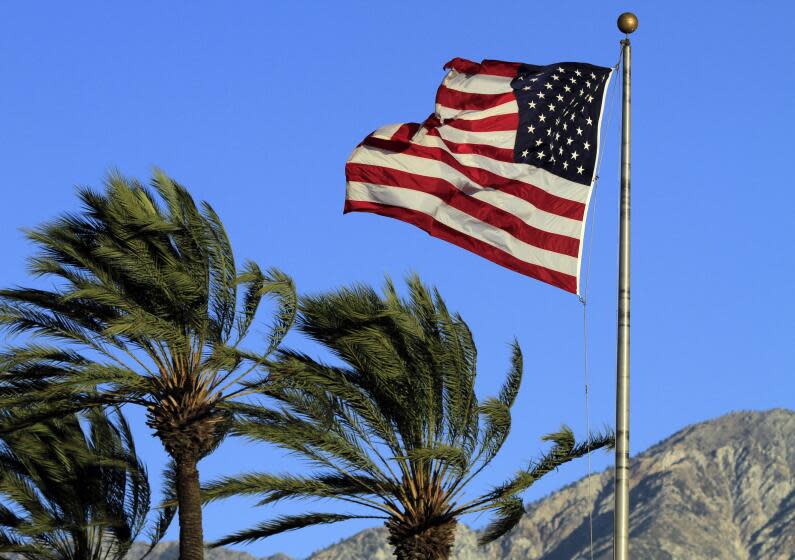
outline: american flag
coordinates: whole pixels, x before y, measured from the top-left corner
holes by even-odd
[[[584,227],[599,154],[599,128],[611,69],[583,63],[566,62],[544,66],[488,60],[479,63],[457,58],[444,65],[448,71],[436,95],[436,111],[422,123],[409,123],[386,126],[369,135],[353,152],[346,165],[347,186],[345,212],[370,212],[402,220],[505,267],[578,294]]]

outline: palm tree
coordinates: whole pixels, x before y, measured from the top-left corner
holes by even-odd
[[[77,414],[52,420],[3,436],[0,445],[0,552],[17,554],[29,560],[122,560],[145,525],[150,506],[150,489],[145,468],[137,456],[129,427],[118,409],[107,414],[96,409],[87,413],[85,432]],[[162,513],[152,532],[152,547],[162,537],[173,515],[173,509]]]
[[[515,401],[522,376],[522,353],[514,341],[510,373],[498,395],[478,402],[475,392],[476,350],[471,333],[459,314],[451,314],[439,294],[413,277],[408,282],[410,297],[403,300],[389,280],[382,296],[369,287],[358,286],[315,297],[301,298],[298,328],[341,360],[341,366],[320,362],[300,352],[282,349],[269,366],[270,376],[262,391],[280,404],[279,410],[241,404],[235,432],[253,441],[270,442],[306,459],[318,469],[307,477],[288,474],[251,473],[222,479],[203,488],[206,501],[237,495],[255,495],[266,505],[287,499],[333,499],[365,509],[365,514],[311,513],[280,517],[221,539],[214,546],[251,541],[303,527],[365,517],[384,519],[396,557],[401,560],[440,560],[449,558],[458,518],[467,513],[490,511],[497,515],[480,538],[485,545],[513,528],[525,512],[520,494],[548,472],[592,450],[613,445],[613,435],[591,435],[579,445],[568,427],[543,438],[554,443],[549,451],[505,483],[479,497],[468,499],[463,495],[468,483],[495,459],[511,428],[511,408]]]
[[[296,314],[296,296],[292,280],[275,268],[264,272],[251,261],[238,271],[227,233],[215,211],[205,202],[199,209],[187,190],[159,171],[152,180],[154,190],[118,175],[110,175],[103,193],[82,187],[78,192],[84,208],[78,213],[67,213],[27,234],[40,250],[30,261],[30,272],[53,281],[50,289],[21,288],[0,290],[0,329],[54,340],[46,346],[36,341],[11,349],[0,357],[0,406],[26,408],[27,413],[0,428],[8,431],[39,420],[93,407],[130,403],[147,407],[148,423],[174,461],[180,530],[180,559],[201,560],[204,555],[198,462],[219,445],[227,430],[230,401],[251,390],[245,377],[255,372],[288,331]],[[279,305],[262,353],[241,348],[263,297],[274,296]]]

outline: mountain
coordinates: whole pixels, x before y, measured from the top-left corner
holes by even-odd
[[[289,556],[282,554],[277,554],[259,559],[251,554],[226,548],[218,548],[205,550],[205,560],[295,560]],[[159,543],[151,553],[146,558],[146,560],[178,560],[179,556],[179,547],[178,542],[169,541]],[[139,560],[148,547],[143,543],[136,543],[127,555],[128,560]]]
[[[631,551],[634,558],[652,560],[795,560],[795,411],[778,409],[765,412],[739,412],[688,427],[633,458],[631,489]],[[588,499],[588,479],[583,479],[527,507],[528,514],[509,535],[485,548],[476,547],[477,533],[463,526],[459,527],[453,560],[584,560],[590,558],[588,543],[588,505],[594,502],[593,521],[594,532],[593,555],[595,560],[612,559],[613,485],[612,470],[590,476],[592,501]],[[306,560],[388,560],[393,558],[382,528],[366,530],[312,555]],[[221,549],[208,555],[208,560],[254,560],[250,555]],[[171,560],[177,556],[163,555],[157,549],[151,560]],[[262,560],[290,560],[278,555]],[[163,543],[163,553],[173,544]]]

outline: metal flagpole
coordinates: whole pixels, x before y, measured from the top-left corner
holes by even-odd
[[[623,74],[622,130],[621,151],[619,260],[617,371],[616,412],[615,482],[614,535],[614,560],[629,560],[629,384],[630,362],[630,120],[631,98],[631,49],[629,35],[637,29],[638,21],[634,14],[628,12],[621,15],[618,20],[618,27],[626,36],[622,42]]]

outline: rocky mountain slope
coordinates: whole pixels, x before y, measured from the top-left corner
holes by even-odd
[[[778,409],[765,412],[739,412],[686,428],[633,459],[631,501],[633,508],[631,522],[631,550],[633,557],[645,560],[795,560],[795,412]],[[588,499],[587,480],[583,479],[527,507],[528,513],[516,529],[500,541],[484,548],[476,547],[477,534],[465,527],[459,527],[454,556],[454,560],[565,560],[590,558],[588,551]],[[370,529],[314,554],[307,560],[387,560],[393,558],[382,529]],[[611,558],[613,480],[611,471],[591,476],[592,492],[596,499],[594,514],[594,559],[607,560]],[[208,555],[208,560],[253,560],[252,556],[221,549]],[[176,557],[173,543],[163,543],[153,555],[151,560],[171,560]],[[266,560],[288,560],[285,556],[277,555]]]

